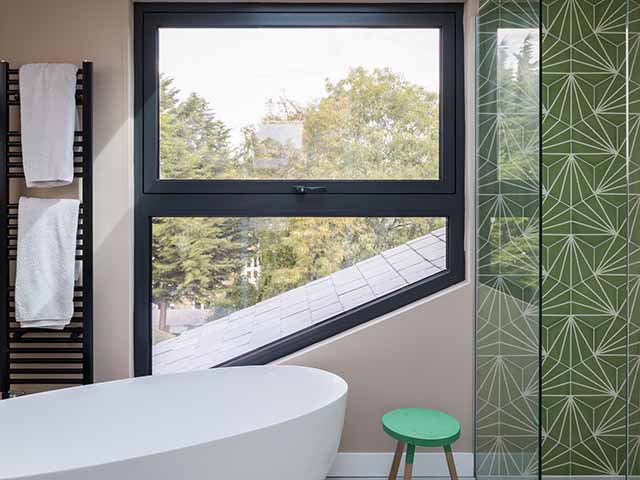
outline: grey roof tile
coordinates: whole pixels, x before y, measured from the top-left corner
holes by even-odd
[[[240,319],[244,317],[251,316],[255,314],[255,306],[250,306],[232,313],[228,317],[224,317],[232,321]]]
[[[364,277],[361,277],[351,282],[339,285],[336,285],[336,292],[338,295],[342,295],[348,292],[359,289],[367,285],[367,283]]]
[[[279,329],[281,324],[281,320],[280,316],[275,316],[270,318],[266,318],[261,321],[256,321],[253,327],[253,331],[263,330]]]
[[[440,269],[442,270],[442,269],[446,268],[446,257],[442,256],[444,257],[442,257],[435,259],[430,259],[430,262]]]
[[[298,321],[306,319],[310,320],[311,318],[311,311],[308,309],[301,311],[283,318],[282,320],[283,324],[287,324],[286,323]]]
[[[335,286],[342,285],[354,282],[362,279],[362,275],[360,271],[354,266],[334,273],[330,277],[333,282]]]
[[[424,262],[424,258],[417,253],[413,250],[410,249],[389,258],[389,261],[396,272],[401,269],[409,267]]]
[[[246,353],[256,348],[250,342],[245,344],[231,347],[232,348],[223,348],[221,355],[222,360],[218,363],[225,361],[230,360]]]
[[[337,302],[326,305],[320,309],[312,311],[312,322],[315,323],[326,320],[337,314],[343,311],[342,305],[338,302]]]
[[[316,301],[330,296],[335,295],[335,288],[332,283],[327,285],[321,288],[316,289],[312,291],[309,291],[307,297],[310,302]]]
[[[262,313],[258,314],[254,317],[254,324],[257,325],[274,320],[281,318],[280,308],[277,309],[270,310]]]
[[[238,347],[249,343],[251,334],[245,335],[224,341],[222,345],[222,350],[226,350],[232,348]],[[212,348],[210,350],[218,350]]]
[[[156,344],[153,347],[153,356],[155,357],[159,356],[164,353],[172,351],[175,347],[176,344],[173,342],[168,342],[164,341]]]
[[[442,228],[436,230],[432,232],[430,233],[442,239],[446,238],[446,227],[442,227]]]
[[[282,327],[282,335],[288,335],[306,328],[312,324],[311,316],[311,312],[308,310],[304,310],[288,317],[283,318]]]
[[[307,294],[314,291],[319,289],[323,289],[331,286],[331,280],[329,276],[328,276],[313,281],[305,285],[305,287]]]
[[[254,349],[272,342],[276,340],[281,337],[281,328],[267,329],[257,331],[252,334],[250,344],[253,350]]]
[[[355,265],[297,288],[187,331],[179,336],[153,345],[153,373],[169,373],[210,367],[244,354],[282,337],[303,329],[411,283],[421,280],[446,268],[446,229],[439,230],[360,262]]]
[[[270,299],[260,302],[255,305],[255,314],[257,315],[272,311],[280,307],[281,303],[281,299],[277,296]]]
[[[281,310],[281,314],[283,318],[285,318],[297,313],[308,309],[308,302],[304,301],[306,302],[301,302],[289,305],[285,305]]]
[[[192,349],[182,348],[179,348],[166,352],[154,358],[158,364],[168,365],[175,363],[181,360],[191,358],[193,353]]]
[[[244,322],[238,325],[232,324],[225,330],[222,336],[223,341],[227,341],[241,336],[249,333],[253,330],[254,326],[253,320],[250,322]]]
[[[421,247],[414,249],[425,259],[430,260],[440,258],[446,254],[446,245],[443,241],[439,243]]]
[[[427,262],[424,262],[419,264],[403,269],[398,272],[408,283],[413,283],[424,279],[441,271],[441,269]]]
[[[316,300],[311,302],[309,302],[309,306],[312,311],[320,310],[327,305],[338,302],[338,296],[334,291],[331,295]]]
[[[410,247],[406,244],[404,244],[386,251],[382,252],[382,256],[387,259],[405,251],[410,250]]]
[[[354,265],[360,269],[362,269],[362,267],[367,267],[373,264],[382,263],[380,262],[385,263],[384,257],[380,255],[375,255],[377,256],[371,257],[369,258],[355,264],[357,265]]]
[[[283,306],[285,305],[298,303],[306,301],[307,295],[305,286],[302,286],[284,293],[280,295],[281,301]]]
[[[363,270],[363,274],[367,282],[370,282],[370,279],[376,276],[386,273],[392,273],[394,270],[390,263],[384,259],[382,262],[375,265],[375,267],[368,267]]]
[[[423,237],[410,241],[407,245],[414,249],[422,248],[430,245],[438,243],[442,243],[443,241],[433,234],[430,234]]]
[[[346,310],[361,305],[366,302],[375,298],[375,296],[372,290],[368,284],[360,288],[349,292],[345,294],[340,296],[340,301],[345,311]]]
[[[381,276],[375,277],[374,281],[370,285],[375,295],[380,296],[402,287],[408,283],[397,273],[392,276]]]

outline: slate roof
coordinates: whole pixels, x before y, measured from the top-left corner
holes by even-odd
[[[261,347],[278,339],[306,328],[393,291],[442,271],[446,265],[446,230],[442,228],[327,276],[186,332],[174,338],[160,342],[153,347],[153,374],[159,374],[209,368]]]
[[[195,326],[200,326],[207,323],[208,318],[213,315],[213,311],[211,310],[191,308],[179,308],[173,309],[171,308],[167,310],[166,324],[170,333],[181,333],[190,329]],[[152,326],[157,329],[159,325],[159,308],[152,308]]]

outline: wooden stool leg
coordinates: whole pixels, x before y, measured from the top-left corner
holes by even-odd
[[[412,478],[412,472],[413,464],[407,464],[405,465],[404,480],[411,480]]]
[[[445,456],[446,458],[449,471],[451,480],[458,480],[454,459],[452,453],[451,446],[449,445],[444,447]]]
[[[402,456],[404,448],[404,443],[398,440],[390,472],[387,480],[397,480],[397,477]]]
[[[415,445],[407,444],[407,450],[405,467],[404,476],[404,480],[412,480],[412,472],[414,460],[415,450]]]

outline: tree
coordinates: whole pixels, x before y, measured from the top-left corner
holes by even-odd
[[[230,130],[215,115],[207,101],[195,93],[190,94],[185,100],[179,101],[179,91],[172,86],[172,79],[161,76],[160,81],[160,174],[162,178],[175,179],[197,179],[228,178],[236,175],[239,161],[230,144]]]
[[[328,95],[311,106],[305,113],[304,140],[308,172],[321,178],[397,179],[429,179],[438,178],[439,120],[439,104],[438,95],[405,80],[388,69],[376,69],[370,72],[361,67],[351,70],[346,78],[335,83],[325,82]]]
[[[165,178],[199,179],[246,178],[276,179],[281,178],[427,179],[438,177],[439,153],[439,96],[386,69],[367,70],[356,67],[343,79],[334,83],[326,81],[326,95],[305,106],[284,97],[272,101],[268,113],[262,120],[262,125],[292,125],[302,131],[302,146],[260,137],[257,126],[248,125],[243,129],[244,141],[236,150],[231,146],[229,129],[217,118],[208,102],[194,93],[182,99],[169,78],[161,77],[160,96],[161,175]],[[443,226],[443,219],[425,218],[308,218],[156,218],[153,224],[153,300],[160,308],[161,328],[165,326],[167,304],[195,302],[211,306],[239,309],[325,276]],[[248,282],[242,271],[252,257],[258,257],[261,269],[257,285]],[[257,161],[265,158],[287,159],[266,168]]]
[[[152,289],[152,301],[159,306],[159,327],[162,331],[166,326],[167,306],[172,303],[195,302],[207,305],[213,303],[219,286],[230,280],[243,267],[242,258],[245,247],[240,238],[240,228],[238,218],[155,218],[153,222],[152,261],[153,274]],[[161,76],[160,88],[161,168],[162,176],[170,178],[212,178],[222,171],[231,172],[238,162],[229,144],[229,129],[220,121],[216,119],[207,102],[194,93],[182,102],[178,99],[179,92],[173,87],[170,79]]]
[[[514,296],[523,300],[531,297],[538,288],[539,230],[539,217],[537,192],[540,181],[539,162],[539,152],[540,114],[539,110],[540,92],[539,63],[535,53],[533,35],[527,35],[516,53],[505,39],[498,47],[498,58],[496,75],[497,95],[493,113],[496,119],[495,128],[495,150],[484,154],[495,166],[495,176],[499,186],[511,192],[496,211],[491,212],[492,222],[484,227],[487,231],[481,235],[488,240],[480,246],[480,257],[484,259],[482,269],[510,277],[510,281],[504,284]],[[485,202],[480,208],[496,209],[495,202]],[[511,54],[515,58],[515,62],[506,61]]]
[[[538,174],[539,128],[539,63],[534,54],[534,47],[531,35],[527,35],[518,52],[513,54],[517,60],[514,66],[506,62],[511,52],[506,40],[500,44],[498,50],[497,82],[499,87],[496,108],[498,119],[497,125],[499,138],[497,163],[499,167],[498,171],[502,180],[537,181]]]

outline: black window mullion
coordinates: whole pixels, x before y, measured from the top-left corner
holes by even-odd
[[[186,194],[174,195],[160,195],[146,196],[139,201],[137,207],[141,215],[150,216],[275,216],[317,216],[322,217],[353,216],[374,217],[372,216],[438,217],[458,215],[460,207],[457,196],[453,194],[431,195],[301,195],[211,195]]]
[[[456,192],[456,154],[457,142],[460,138],[456,128],[459,121],[456,117],[458,113],[456,107],[456,62],[451,60],[456,58],[456,40],[454,15],[441,31],[440,78],[440,150],[440,177],[444,191],[451,192]]]
[[[159,96],[158,87],[159,83],[158,72],[158,30],[149,22],[145,21],[143,16],[142,20],[143,43],[141,64],[143,65],[141,74],[142,78],[142,123],[143,129],[142,142],[143,148],[142,152],[143,162],[143,192],[151,192],[159,177],[160,166],[159,161]]]
[[[453,177],[441,180],[323,180],[319,179],[281,180],[157,180],[158,167],[156,163],[146,162],[145,167],[145,185],[145,194],[178,194],[182,193],[199,194],[293,194],[296,186],[326,187],[327,193],[339,195],[350,194],[407,194],[414,195],[455,193],[455,183]],[[439,170],[453,176],[455,172],[454,160],[448,161],[440,160],[445,166]],[[455,145],[446,151],[452,160],[455,155]]]

